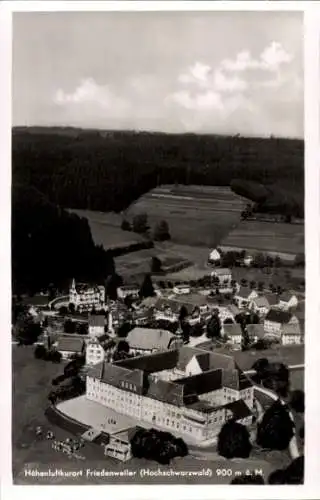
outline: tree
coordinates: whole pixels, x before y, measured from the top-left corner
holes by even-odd
[[[105,287],[106,291],[106,295],[112,300],[117,300],[118,296],[118,292],[117,291],[119,287],[123,284],[123,280],[121,276],[116,273],[114,273],[110,275],[106,281]]]
[[[256,371],[256,380],[260,383],[266,377],[266,373],[269,366],[269,362],[267,358],[260,358],[254,362],[251,368],[251,369]]]
[[[190,324],[186,321],[182,321],[181,324],[182,335],[183,341],[184,344],[188,344],[190,340],[190,335],[191,329]]]
[[[226,325],[227,324],[234,324],[234,320],[233,322],[232,318],[228,317],[230,318],[226,318],[223,323]]]
[[[156,241],[165,241],[170,239],[171,238],[167,221],[163,220],[162,220],[155,226],[154,231],[153,239]]]
[[[291,462],[287,468],[282,469],[278,469],[272,472],[269,476],[268,480],[268,484],[277,484],[281,485],[298,484],[303,484],[304,480],[304,456],[299,456]]]
[[[142,214],[137,214],[133,217],[132,228],[134,232],[140,234],[144,234],[148,232],[149,230],[148,222],[148,218],[146,213],[140,213]]]
[[[139,294],[140,298],[142,298],[151,297],[155,295],[154,287],[153,286],[151,276],[148,272],[148,274],[146,274],[143,282],[140,289]]]
[[[263,292],[264,288],[265,285],[263,281],[259,281],[257,287],[258,285],[258,290],[259,292]]]
[[[250,455],[252,449],[252,445],[250,441],[250,436],[247,428],[243,425],[232,420],[225,423],[221,429],[218,438],[217,448],[218,454],[228,459],[237,458],[248,458]]]
[[[272,362],[267,366],[264,377],[262,380],[263,386],[272,390],[281,396],[286,397],[288,393],[290,384],[290,375],[288,367],[285,364],[277,362]]]
[[[121,338],[126,338],[129,332],[133,329],[133,325],[129,322],[124,322],[124,323],[120,325],[117,331],[117,336]]]
[[[60,352],[56,350],[53,350],[49,352],[49,355],[50,359],[53,363],[57,363],[57,364],[61,362],[62,358],[62,356]]]
[[[298,413],[304,413],[305,409],[305,395],[304,391],[300,390],[293,390],[290,396],[290,400],[289,404],[292,409]]]
[[[244,287],[247,286],[248,282],[247,279],[243,278],[240,283],[242,284],[240,285]]]
[[[189,335],[193,337],[200,337],[203,333],[203,324],[199,323],[195,323],[194,325],[190,325]]]
[[[215,315],[212,315],[207,324],[207,337],[210,338],[220,338],[221,336],[221,322],[218,314],[213,314]]]
[[[288,448],[290,441],[294,434],[294,424],[290,417],[288,409],[280,400],[276,400],[265,412],[261,422],[257,425],[257,444],[262,448],[282,451]]]
[[[124,231],[130,231],[132,230],[131,225],[128,220],[124,219],[123,220],[121,224],[121,229]]]
[[[65,306],[63,306],[59,308],[59,311],[60,315],[64,315],[68,314],[68,308]]]
[[[70,302],[68,306],[68,309],[71,314],[74,314],[75,312],[75,304],[71,302]]]
[[[37,345],[34,352],[34,355],[36,359],[45,359],[47,354],[47,352],[46,348],[42,345]]]
[[[64,323],[64,329],[65,333],[74,334],[76,331],[76,323],[73,321],[69,319],[67,319]]]
[[[183,322],[188,316],[188,311],[185,305],[182,305],[180,309],[179,316],[179,322]]]
[[[124,352],[128,354],[130,350],[130,347],[128,343],[124,340],[120,340],[117,346],[118,353],[119,352]]]
[[[162,263],[160,259],[158,257],[154,256],[153,256],[151,260],[151,273],[158,273],[162,272]]]
[[[78,334],[81,335],[87,335],[88,333],[88,324],[86,323],[79,323],[76,329]]]
[[[256,287],[256,282],[253,280],[251,280],[249,285],[252,290]]]
[[[16,325],[16,337],[19,344],[24,345],[33,345],[38,339],[42,331],[40,324],[35,322],[31,316],[27,315],[28,316],[21,315],[18,319]]]

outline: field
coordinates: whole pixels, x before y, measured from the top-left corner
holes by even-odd
[[[87,210],[73,209],[69,209],[69,211],[81,217],[87,218],[90,226],[92,236],[95,244],[98,245],[102,245],[106,250],[127,245],[140,243],[145,241],[143,237],[133,232],[125,231],[121,230],[122,215],[111,212],[104,213]]]
[[[281,254],[295,255],[304,253],[304,225],[276,223],[253,221],[242,221],[238,226],[229,233],[227,237],[222,240],[220,244],[223,247],[234,247],[238,249],[244,249]]]
[[[240,220],[240,214],[246,203],[243,199],[232,192],[229,187],[201,186],[175,186],[171,185],[159,187],[144,195],[131,205],[127,211],[127,215],[130,220],[135,214],[143,212],[148,214],[151,227],[163,219],[168,222],[171,236],[175,243],[204,246],[209,248],[215,247],[218,243]]]

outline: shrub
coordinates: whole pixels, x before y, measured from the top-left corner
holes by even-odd
[[[289,405],[292,409],[298,413],[304,413],[305,407],[305,396],[304,391],[300,390],[295,390],[291,393]]]
[[[257,444],[263,448],[282,451],[288,448],[288,446],[294,434],[294,424],[291,419],[289,413],[288,408],[278,400],[270,408],[266,410],[262,420],[258,425],[257,430]]]
[[[252,448],[250,440],[249,432],[245,426],[232,420],[225,423],[221,429],[218,438],[218,443],[217,447],[219,455],[229,459],[236,458],[249,458]]]

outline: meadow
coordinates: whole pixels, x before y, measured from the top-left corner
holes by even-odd
[[[234,247],[248,249],[263,252],[272,252],[294,254],[304,254],[304,225],[265,222],[257,221],[241,221],[241,223],[228,234],[221,242],[221,247]]]
[[[137,214],[144,212],[148,214],[150,227],[154,227],[159,221],[164,220],[168,222],[173,243],[200,246],[215,247],[220,241],[224,237],[239,223],[241,210],[245,207],[246,201],[232,192],[229,187],[203,186],[170,186],[166,185],[155,189],[142,196],[127,209],[126,214],[130,220]]]

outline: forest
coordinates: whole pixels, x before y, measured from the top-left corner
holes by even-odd
[[[114,266],[113,257],[101,247],[94,245],[87,219],[69,213],[57,207],[46,199],[46,197],[35,188],[19,184],[13,184],[12,191],[12,285],[14,294],[35,293],[52,285],[61,290],[68,288],[70,280],[74,277],[79,280],[104,284],[104,280],[114,272]]]
[[[289,190],[303,192],[304,176],[304,141],[293,139],[233,137],[212,135],[174,134],[88,130],[65,128],[18,127],[13,129],[12,138],[12,157],[13,181],[33,186],[46,195],[51,202],[61,207],[121,212],[144,193],[160,184],[188,184],[226,186],[235,178],[250,180],[267,184],[273,184]]]

